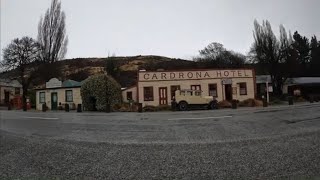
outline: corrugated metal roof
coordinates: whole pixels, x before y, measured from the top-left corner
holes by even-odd
[[[298,77],[296,78],[291,78],[287,79],[286,84],[291,85],[293,85],[298,84],[296,85],[303,84],[320,84],[320,77]]]
[[[17,87],[21,88],[23,86],[16,80],[4,79],[0,79],[0,86],[13,87]]]
[[[256,76],[256,83],[267,83],[265,82],[271,83],[272,81],[271,80],[271,76],[269,75],[260,75]]]
[[[77,81],[71,80],[67,80],[62,83],[62,87],[79,87],[83,84],[82,83]]]

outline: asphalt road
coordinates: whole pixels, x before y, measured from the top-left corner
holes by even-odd
[[[261,108],[246,108],[231,110],[145,113],[96,113],[34,112],[0,111],[0,178],[51,178],[72,179],[76,178],[87,179],[210,179],[274,179],[290,177],[302,178],[320,176],[320,103],[302,105]]]

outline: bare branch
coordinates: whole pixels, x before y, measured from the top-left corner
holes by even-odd
[[[44,18],[41,17],[38,27],[38,40],[41,46],[41,60],[44,62],[52,63],[60,60],[64,58],[66,54],[67,50],[68,39],[66,35],[65,17],[65,13],[61,9],[61,3],[57,0],[53,0],[50,7],[46,12]]]

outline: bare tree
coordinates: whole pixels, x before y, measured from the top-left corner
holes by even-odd
[[[64,58],[67,50],[68,39],[66,35],[65,14],[61,9],[61,3],[57,0],[53,0],[50,8],[46,12],[44,18],[41,17],[38,27],[38,41],[41,46],[41,60],[45,62],[53,63]]]
[[[44,17],[41,17],[38,27],[38,41],[41,46],[41,69],[39,69],[39,73],[40,73],[43,80],[46,81],[53,77],[57,77],[61,75],[61,71],[59,66],[56,62],[64,58],[66,54],[67,50],[68,38],[66,34],[66,26],[65,21],[66,17],[64,12],[61,9],[61,2],[57,0],[52,0],[51,6],[46,12]]]
[[[239,67],[243,67],[245,63],[246,59],[247,58],[243,55],[230,50],[228,50],[221,44],[216,42],[212,42],[214,43],[211,43],[202,50],[199,51],[200,56],[194,59],[196,61],[203,62],[207,64],[208,66],[217,67],[229,67],[227,68],[233,67],[231,68]]]
[[[37,63],[40,58],[40,53],[39,49],[40,45],[33,39],[29,37],[24,37],[20,39],[16,38],[3,50],[3,61],[1,64],[2,67],[7,70],[16,70],[18,74],[19,80],[21,82],[23,91],[22,99],[23,101],[23,110],[26,111],[27,109],[26,102],[26,98],[30,84],[36,76],[36,67],[35,63]]]
[[[272,81],[276,94],[281,95],[282,93],[282,88],[283,84],[286,80],[289,75],[288,67],[288,60],[290,60],[292,49],[291,51],[292,38],[288,38],[287,33],[284,27],[280,24],[280,36],[278,40],[272,30],[270,23],[267,21],[265,21],[260,25],[255,19],[254,24],[254,42],[251,49],[251,54],[252,52],[254,58],[254,62],[258,63],[265,71],[266,73],[270,74]]]

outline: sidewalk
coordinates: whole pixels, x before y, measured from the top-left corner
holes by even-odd
[[[214,110],[200,110],[180,111],[166,111],[146,112],[142,112],[145,114],[155,114],[159,113],[159,114],[176,112],[175,113],[183,112],[181,113],[206,112],[218,112],[239,111],[246,111],[267,110],[271,110],[283,108],[293,108],[303,106],[309,106],[320,105],[320,102],[316,102],[312,103],[308,102],[297,102],[292,105],[288,105],[288,103],[279,104],[275,105],[270,105],[267,107],[261,107],[263,106],[255,107],[237,107],[237,109],[226,108]],[[26,112],[37,113],[53,113],[57,114],[64,113],[79,113],[75,110],[71,110],[67,112],[63,110],[57,110],[53,111],[49,110],[45,112],[43,112],[39,110],[33,109],[31,109]],[[139,113],[137,112],[113,112],[109,113],[94,111],[83,111],[82,114],[88,114],[86,113],[95,114],[122,114],[135,113]],[[0,106],[0,111],[8,111],[8,108],[4,106]],[[12,109],[11,112],[23,112],[22,110],[18,110]]]

